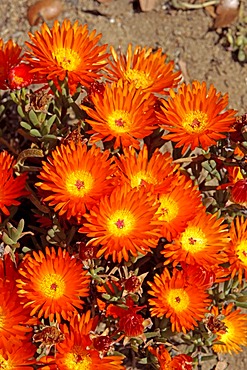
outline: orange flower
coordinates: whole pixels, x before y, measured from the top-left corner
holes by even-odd
[[[0,90],[5,90],[9,88],[8,81],[7,82],[10,69],[15,66],[20,62],[22,58],[21,56],[22,48],[11,40],[8,40],[5,44],[1,38],[0,39]]]
[[[103,93],[95,93],[90,97],[94,105],[94,109],[86,106],[82,106],[91,119],[85,119],[92,126],[92,130],[87,132],[93,135],[90,140],[93,143],[101,140],[106,141],[115,140],[114,145],[114,149],[121,146],[126,147],[132,146],[138,149],[140,145],[139,140],[151,134],[157,126],[157,121],[154,114],[154,104],[155,98],[147,93],[143,93],[141,89],[136,89],[134,83],[130,84],[121,80],[116,83],[106,85]]]
[[[6,216],[10,215],[9,210],[5,207],[12,206],[16,206],[21,203],[16,199],[22,196],[25,196],[29,194],[25,189],[25,185],[27,174],[23,174],[17,177],[14,177],[14,168],[15,162],[14,157],[10,155],[7,151],[2,151],[0,154],[0,209]]]
[[[42,23],[41,31],[36,31],[34,35],[29,33],[32,43],[26,43],[31,50],[27,55],[26,59],[31,62],[34,67],[32,71],[56,83],[58,79],[63,81],[67,75],[71,93],[75,92],[76,87],[80,84],[85,87],[89,87],[90,83],[99,77],[98,72],[107,62],[107,56],[106,51],[107,45],[97,46],[97,44],[101,38],[101,34],[97,35],[95,30],[89,33],[87,25],[82,26],[75,22],[73,26],[69,20],[64,20],[61,26],[58,21],[55,21],[52,29],[49,29],[46,23]]]
[[[85,313],[78,321],[76,320],[65,333],[65,340],[57,344],[56,349],[56,354],[53,360],[59,369],[68,370],[82,369],[93,370],[124,370],[122,364],[123,356],[105,356],[104,352],[96,350],[91,339],[91,331],[95,329],[95,318],[90,320],[89,313]],[[53,359],[49,358],[41,358],[42,362],[51,363]]]
[[[230,303],[230,304],[223,308],[219,314],[219,307],[212,306],[211,313],[216,319],[213,326],[208,326],[213,333],[217,335],[216,341],[224,342],[221,344],[213,344],[213,350],[218,353],[228,353],[232,354],[232,352],[238,353],[243,349],[239,346],[247,346],[247,315],[242,313],[240,309],[233,310],[234,303]]]
[[[31,332],[33,328],[26,326],[29,322],[29,311],[23,309],[23,307],[17,294],[16,288],[13,281],[9,281],[10,276],[6,276],[6,280],[0,279],[0,348],[5,347],[8,343],[19,339],[23,340],[27,338],[26,334]],[[13,277],[13,279],[15,278],[16,272]],[[1,360],[1,354],[0,357]]]
[[[151,48],[147,49],[136,46],[133,53],[132,50],[132,45],[129,43],[126,56],[122,54],[118,55],[112,46],[111,49],[113,60],[109,62],[109,68],[108,66],[104,68],[107,72],[106,78],[112,81],[117,81],[120,79],[130,82],[134,82],[137,89],[140,88],[144,91],[147,92],[163,94],[167,94],[166,89],[176,87],[181,77],[181,72],[173,72],[174,66],[173,60],[165,64],[166,57],[161,48],[154,52]]]
[[[169,353],[165,347],[160,345],[159,347],[155,349],[151,347],[148,347],[149,351],[155,356],[156,356],[160,367],[158,368],[161,370],[192,370],[192,365],[193,361],[192,357],[185,354],[182,354],[175,356],[172,358]]]
[[[46,257],[40,250],[39,253],[33,252],[33,257],[26,255],[18,272],[23,276],[17,280],[17,285],[19,289],[18,293],[24,303],[24,307],[28,307],[31,309],[30,316],[38,314],[38,318],[42,317],[47,318],[49,317],[52,322],[56,316],[57,321],[61,322],[61,317],[66,320],[75,312],[77,308],[82,308],[83,302],[79,297],[87,297],[89,292],[90,278],[82,268],[82,264],[77,260],[69,255],[67,251],[59,248],[57,254],[54,248],[50,249],[46,246]]]
[[[231,272],[231,277],[233,278],[238,274],[238,279],[241,285],[243,274],[246,280],[247,278],[247,218],[246,220],[243,215],[242,217],[237,217],[232,221],[230,231],[230,241],[229,248],[227,252],[229,260],[230,266],[229,268]]]
[[[151,184],[154,188],[154,192],[159,191],[159,187],[166,188],[170,186],[172,180],[175,179],[171,176],[179,166],[172,164],[172,158],[170,153],[161,153],[157,148],[149,160],[148,155],[148,149],[145,144],[138,154],[134,148],[124,148],[123,153],[116,161],[118,167],[120,171],[120,176],[123,183],[127,183],[133,188],[137,188],[142,185],[146,185]]]
[[[202,210],[201,194],[193,184],[192,181],[188,181],[186,177],[182,175],[178,176],[174,176],[172,184],[168,187],[163,189],[159,194],[159,208],[156,213],[162,223],[161,232],[162,236],[166,238],[168,241],[172,241],[178,234],[185,230],[187,224],[190,220],[194,219],[196,214]]]
[[[111,164],[108,151],[100,152],[100,148],[92,147],[89,151],[86,145],[79,143],[70,142],[68,145],[62,145],[52,152],[52,157],[48,158],[47,162],[43,162],[43,167],[38,177],[43,181],[36,183],[36,186],[40,187],[44,192],[45,196],[44,201],[49,203],[50,206],[55,206],[55,210],[61,215],[66,214],[67,220],[74,216],[79,220],[87,210],[85,209],[90,209],[100,198],[104,194],[108,194],[112,191],[114,183],[113,178],[114,168]]]
[[[11,341],[7,343],[4,347],[0,347],[0,368],[8,370],[28,370],[33,369],[32,364],[36,363],[34,356],[36,352],[36,347],[31,342],[27,341],[15,341],[11,340]]]
[[[186,331],[192,330],[198,325],[198,321],[201,321],[207,311],[207,307],[210,302],[204,286],[197,285],[196,287],[190,284],[186,271],[174,269],[172,277],[166,268],[161,275],[156,274],[154,277],[154,282],[148,282],[152,290],[147,292],[155,298],[149,299],[149,304],[154,307],[150,307],[151,315],[159,317],[165,316],[170,319],[172,331],[182,332],[186,333]]]
[[[221,93],[216,93],[216,90],[212,84],[207,92],[206,82],[200,84],[197,80],[190,85],[182,84],[177,93],[172,90],[170,92],[170,99],[167,101],[163,100],[162,113],[158,111],[156,113],[163,129],[171,132],[162,138],[166,140],[171,140],[177,143],[175,147],[182,147],[182,154],[184,154],[189,147],[193,150],[197,147],[207,150],[211,145],[215,145],[218,140],[226,137],[225,132],[230,132],[235,121],[234,115],[237,112],[231,109],[222,112],[226,107],[228,103],[228,95],[221,96]]]
[[[107,259],[111,254],[114,262],[124,260],[129,261],[130,254],[137,257],[138,252],[142,254],[149,252],[151,247],[155,248],[158,242],[160,236],[156,218],[154,216],[157,208],[154,204],[154,197],[145,193],[145,188],[142,188],[138,191],[134,189],[128,189],[126,186],[122,188],[118,187],[109,197],[107,196],[101,198],[99,205],[94,207],[89,214],[84,215],[87,221],[79,230],[79,232],[86,233],[88,237],[92,238],[88,243],[94,246],[99,246],[97,257],[104,255]]]
[[[225,251],[228,244],[229,243],[227,226],[223,224],[224,220],[223,218],[216,219],[216,214],[213,215],[205,213],[206,212],[201,210],[193,220],[189,221],[184,231],[174,240],[172,244],[166,244],[163,251],[161,253],[166,257],[165,266],[173,261],[173,266],[175,266],[181,262],[185,262],[188,264],[193,264],[197,263],[205,267],[222,263],[227,262]]]

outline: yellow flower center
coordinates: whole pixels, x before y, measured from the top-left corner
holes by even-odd
[[[198,134],[204,132],[206,127],[208,126],[208,116],[206,113],[199,111],[192,111],[186,114],[184,121],[183,119],[182,125],[189,134]]]
[[[92,361],[90,357],[86,355],[86,356],[79,353],[76,352],[78,351],[72,351],[74,352],[69,352],[66,356],[64,362],[68,369],[75,370],[91,370],[92,368]]]
[[[189,295],[187,293],[184,289],[171,289],[168,294],[167,297],[167,301],[171,308],[172,307],[173,308],[175,312],[181,312],[187,309],[189,305],[190,301]]]
[[[236,248],[236,253],[240,261],[246,266],[247,266],[247,241],[243,240]]]
[[[10,370],[14,368],[13,367],[9,361],[11,360],[5,360],[3,356],[0,353],[0,369],[6,370]]]
[[[207,240],[206,236],[202,230],[199,227],[193,226],[189,227],[187,227],[187,228],[182,234],[181,240],[182,248],[183,249],[193,254],[201,251],[206,248],[207,244]]]
[[[221,321],[225,324],[226,328],[225,333],[219,333],[220,335],[220,341],[224,342],[222,343],[226,343],[230,340],[231,340],[236,337],[235,332],[234,324],[226,318],[225,319]]]
[[[162,195],[159,200],[160,200],[160,206],[157,212],[157,213],[159,216],[159,220],[167,222],[171,222],[177,215],[179,211],[179,207],[177,202],[168,195]]]
[[[144,89],[148,87],[153,84],[153,79],[146,73],[145,72],[133,69],[130,69],[125,72],[125,77],[128,81],[132,82],[132,80],[135,84],[136,88],[140,88]]]
[[[78,170],[78,171],[71,172],[67,177],[65,186],[69,193],[74,196],[83,198],[93,187],[94,183],[94,179],[92,175],[89,172],[85,171]]]
[[[62,296],[64,295],[65,291],[66,285],[62,276],[58,274],[52,273],[54,274],[46,274],[40,282],[40,290],[44,295],[45,296],[52,299],[58,299]]]
[[[138,187],[141,185],[143,185],[143,182],[147,182],[149,184],[157,184],[157,179],[151,174],[144,171],[139,171],[139,172],[132,176],[131,179],[131,187],[133,188]]]
[[[119,210],[114,213],[109,219],[107,223],[107,225],[109,232],[113,235],[117,237],[120,237],[128,235],[133,229],[135,225],[135,219],[132,213],[128,210],[122,209],[124,210]]]
[[[67,48],[56,48],[52,53],[53,58],[56,59],[57,62],[59,66],[61,66],[64,70],[71,71],[75,71],[80,64],[81,61],[80,56],[77,52],[71,49]]]
[[[112,113],[112,114],[108,116],[108,124],[111,130],[112,130],[118,133],[119,134],[129,132],[132,126],[132,123],[130,114],[128,112],[121,110],[117,110]]]
[[[16,85],[20,85],[24,82],[24,78],[19,76],[13,76],[13,81]]]

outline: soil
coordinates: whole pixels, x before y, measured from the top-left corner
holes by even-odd
[[[87,23],[90,30],[95,29],[104,36],[101,41],[125,51],[128,43],[155,48],[161,47],[170,59],[175,60],[176,67],[184,65],[187,71],[186,82],[195,80],[204,81],[209,85],[213,83],[217,90],[229,94],[229,107],[238,110],[239,114],[247,113],[247,63],[242,65],[234,59],[231,52],[226,50],[220,41],[220,30],[212,30],[213,18],[204,10],[177,10],[170,8],[171,1],[157,0],[155,8],[147,13],[135,11],[133,3],[129,0],[119,0],[105,1],[101,3],[93,0],[64,0],[64,10],[57,18],[61,21],[66,18],[72,21],[78,20],[82,24]],[[27,9],[35,0],[9,0],[1,2],[0,17],[0,37],[6,41],[11,37],[22,46],[28,38],[28,31],[34,32],[39,26],[30,27],[27,18]],[[229,364],[227,370],[242,370],[247,369],[247,350],[236,356],[225,356],[226,360]],[[213,367],[205,364],[201,369],[205,370]],[[47,21],[48,25],[52,27],[53,21]],[[244,8],[247,10],[247,3]]]

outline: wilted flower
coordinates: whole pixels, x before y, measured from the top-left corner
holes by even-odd
[[[192,370],[193,362],[193,361],[192,357],[185,354],[175,355],[177,356],[171,357],[171,356],[165,347],[160,345],[159,347],[155,349],[151,347],[148,347],[149,351],[157,358],[159,365],[159,369],[162,370]]]

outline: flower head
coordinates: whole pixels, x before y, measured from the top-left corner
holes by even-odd
[[[8,40],[5,44],[1,38],[0,39],[0,90],[5,90],[9,88],[8,82],[8,78],[9,74],[11,68],[16,66],[20,62],[22,58],[21,56],[22,48],[11,40]]]
[[[177,93],[172,90],[170,92],[170,99],[167,101],[163,100],[162,113],[157,110],[157,116],[160,122],[162,128],[170,132],[162,138],[166,140],[171,140],[177,143],[175,147],[182,147],[182,154],[184,154],[189,147],[193,150],[197,147],[207,150],[211,145],[215,145],[217,140],[227,137],[224,133],[232,131],[232,127],[235,121],[234,116],[236,112],[232,109],[224,111],[228,103],[228,98],[227,94],[221,97],[221,93],[217,93],[213,85],[211,85],[208,91],[204,81],[202,84],[195,80],[191,85],[182,84]]]
[[[95,30],[89,33],[87,25],[82,26],[76,22],[72,25],[69,20],[64,20],[61,26],[58,21],[55,21],[52,29],[49,29],[46,23],[43,23],[40,31],[36,31],[34,35],[29,33],[32,43],[26,43],[30,50],[27,55],[26,59],[31,62],[34,67],[32,71],[57,83],[57,79],[63,81],[67,75],[68,83],[72,94],[78,85],[89,87],[90,83],[99,76],[98,72],[107,62],[106,45],[97,46],[102,34],[97,35]]]
[[[90,209],[94,204],[98,202],[101,196],[108,194],[113,190],[113,178],[114,168],[111,164],[108,151],[102,152],[94,146],[88,151],[87,146],[80,143],[76,144],[73,141],[68,144],[56,148],[46,162],[43,162],[43,167],[38,177],[41,181],[35,184],[45,193],[44,201],[49,203],[50,206],[55,206],[54,209],[61,215],[66,214],[67,220],[73,216],[80,219],[86,211],[86,209]]]
[[[83,269],[81,262],[70,256],[66,251],[59,248],[57,254],[54,248],[50,249],[46,246],[46,256],[40,250],[39,253],[33,252],[33,256],[26,255],[19,270],[21,278],[17,280],[18,293],[24,303],[24,307],[29,307],[31,316],[37,314],[39,318],[43,316],[45,318],[49,317],[52,322],[55,316],[59,323],[62,317],[65,320],[72,316],[74,312],[77,312],[77,308],[82,308],[84,302],[79,298],[87,297],[89,292],[90,278]]]
[[[90,118],[85,120],[92,126],[92,130],[88,131],[90,134],[94,134],[90,140],[92,143],[100,140],[107,141],[114,140],[114,149],[121,146],[126,147],[132,146],[138,149],[140,145],[138,139],[142,139],[152,133],[157,126],[153,105],[155,99],[149,93],[143,93],[141,89],[136,89],[134,83],[130,84],[126,81],[119,80],[118,82],[106,85],[103,93],[91,95],[91,98],[94,105],[94,109],[86,106],[82,106]]]
[[[172,358],[167,350],[164,346],[160,345],[159,347],[155,349],[151,347],[148,347],[149,351],[157,358],[159,365],[159,369],[162,370],[192,370],[192,366],[193,361],[191,356],[184,354],[177,355]]]
[[[111,255],[114,261],[122,262],[122,258],[128,262],[130,255],[137,256],[138,253],[145,254],[157,245],[160,234],[157,220],[154,215],[157,209],[155,205],[153,196],[147,194],[143,188],[139,190],[129,188],[126,186],[116,188],[109,197],[102,197],[98,206],[93,207],[89,214],[85,214],[86,221],[83,226],[79,229],[79,232],[86,233],[88,237],[92,238],[88,243],[94,246],[99,246],[97,257],[104,255],[106,259]]]
[[[174,268],[172,277],[166,268],[160,277],[157,273],[154,277],[154,282],[148,282],[151,288],[151,289],[148,293],[152,296],[149,300],[151,315],[159,317],[165,316],[170,319],[172,331],[182,332],[186,333],[186,331],[192,330],[198,325],[198,321],[202,319],[207,311],[207,306],[209,305],[210,301],[203,285],[198,285],[195,291],[195,285],[191,285],[186,272]]]
[[[20,204],[20,203],[17,199],[22,196],[29,194],[25,189],[25,185],[27,177],[27,174],[22,174],[16,178],[14,175],[14,168],[15,162],[14,157],[10,155],[7,151],[2,151],[0,154],[0,211],[4,213],[7,217],[10,213],[7,207],[10,206],[16,206]]]
[[[157,148],[149,160],[148,155],[148,149],[146,145],[144,145],[137,155],[135,148],[124,148],[123,153],[116,161],[119,171],[119,173],[122,183],[127,183],[133,188],[138,188],[143,185],[150,185],[153,187],[153,191],[158,192],[161,186],[163,188],[168,188],[173,180],[173,173],[177,170],[178,166],[173,164],[171,156],[169,153],[161,153]]]
[[[8,78],[8,84],[11,90],[12,89],[20,89],[24,87],[29,86],[33,81],[34,83],[34,76],[35,75],[30,72],[32,68],[31,65],[25,63],[21,63],[16,66],[12,67],[9,71]]]
[[[228,353],[232,354],[232,352],[238,353],[238,352],[242,351],[241,346],[247,346],[247,315],[242,313],[240,309],[234,310],[233,308],[234,304],[230,302],[230,304],[223,308],[220,313],[218,307],[213,306],[211,310],[211,314],[216,318],[216,325],[214,325],[214,328],[209,328],[213,333],[217,335],[216,341],[224,342],[221,344],[213,344],[213,350],[218,353]]]
[[[147,92],[163,94],[167,94],[166,89],[176,87],[181,77],[181,72],[173,72],[174,66],[174,62],[165,63],[166,55],[162,53],[162,49],[154,51],[150,48],[148,49],[137,46],[132,51],[132,45],[129,43],[126,55],[121,54],[119,56],[112,46],[111,49],[113,60],[109,62],[109,68],[108,66],[104,68],[107,72],[106,78],[112,81],[117,81],[120,79],[130,82],[134,82],[137,89],[140,88],[144,91]]]
[[[171,244],[166,244],[163,251],[161,252],[166,258],[165,264],[172,262],[174,266],[183,261],[189,264],[194,264],[196,263],[205,267],[222,263],[227,262],[225,251],[229,242],[227,225],[223,224],[224,219],[222,218],[217,219],[216,214],[212,215],[207,213],[203,210],[198,213],[194,219],[188,222],[184,231],[180,234],[177,237]]]

